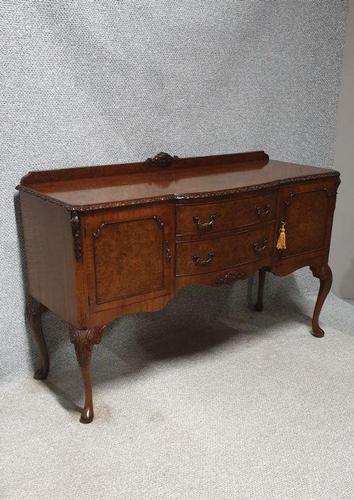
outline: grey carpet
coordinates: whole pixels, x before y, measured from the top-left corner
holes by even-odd
[[[154,314],[128,317],[113,324],[103,342],[96,350],[93,363],[96,418],[92,424],[85,426],[78,423],[78,407],[81,403],[81,381],[72,348],[66,340],[54,346],[52,373],[45,384],[24,376],[2,380],[0,496],[5,499],[151,499],[354,499],[353,453],[354,447],[354,346],[353,342],[354,306],[331,295],[324,308],[322,325],[326,327],[326,337],[318,340],[309,334],[309,318],[314,302],[313,290],[301,292],[294,287],[291,297],[284,294],[282,286],[289,290],[289,282],[276,289],[273,285],[264,313],[253,312],[240,300],[237,288],[207,289],[200,304],[198,287],[183,290],[165,311]],[[185,302],[194,308],[195,313],[183,316]],[[144,337],[146,323],[150,334]]]

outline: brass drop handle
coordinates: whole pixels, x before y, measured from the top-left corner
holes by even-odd
[[[271,209],[270,205],[267,205],[263,206],[257,206],[255,207],[257,215],[261,217],[265,217],[266,216],[270,213]]]
[[[194,216],[193,219],[193,223],[197,225],[198,230],[203,231],[207,231],[211,230],[216,218],[216,214],[210,214],[207,222],[202,222],[199,216]]]
[[[170,261],[172,257],[172,253],[171,249],[167,240],[165,240],[164,243],[164,247],[166,262],[168,262]]]
[[[268,241],[269,240],[265,239],[260,243],[254,243],[253,246],[253,250],[258,254],[265,250],[267,248],[268,244]]]
[[[192,259],[195,264],[195,265],[202,266],[209,265],[207,264],[211,263],[214,257],[214,252],[209,252],[207,255],[207,259],[202,259],[198,256],[194,255],[193,254]]]

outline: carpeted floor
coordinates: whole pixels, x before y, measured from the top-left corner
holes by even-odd
[[[93,365],[96,420],[87,426],[78,423],[78,406],[81,402],[81,381],[72,348],[67,342],[59,345],[54,355],[51,375],[46,383],[35,381],[29,377],[3,379],[1,413],[0,497],[6,499],[120,499],[124,500],[185,499],[221,500],[226,499],[334,499],[354,499],[354,345],[353,340],[354,306],[331,295],[326,303],[322,317],[327,336],[318,340],[309,334],[309,315],[314,303],[311,293],[283,299],[282,295],[261,313],[255,313],[243,304],[234,305],[229,291],[210,289],[210,304],[217,295],[224,305],[214,317],[206,297],[204,301],[204,314],[182,317],[183,301],[198,301],[198,292],[185,292],[164,311],[149,316],[154,334],[146,338],[139,328],[139,316],[125,318],[125,327],[131,334],[122,336],[119,321],[112,326],[103,342],[96,350]]]

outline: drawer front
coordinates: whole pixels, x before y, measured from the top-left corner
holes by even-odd
[[[274,219],[276,199],[276,192],[256,196],[212,203],[196,204],[177,206],[176,213],[176,221],[177,235],[198,234],[212,233],[218,231],[232,229],[264,222],[269,222]]]
[[[200,285],[213,286],[230,285],[239,280],[243,280],[253,275],[261,268],[270,264],[266,259],[261,260],[243,265],[234,267],[230,269],[225,269],[213,272],[196,275],[186,276],[180,276],[176,278],[175,288],[178,289],[190,285]]]
[[[258,229],[246,231],[240,233],[198,241],[182,242],[176,244],[176,276],[201,274],[229,268],[239,265],[266,259],[270,263],[270,257],[274,239],[274,225],[268,225]]]

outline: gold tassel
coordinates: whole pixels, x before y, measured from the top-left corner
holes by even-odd
[[[279,235],[276,247],[278,251],[279,250],[285,250],[286,248],[286,237],[285,226],[285,222],[282,221],[281,224],[279,231]]]

